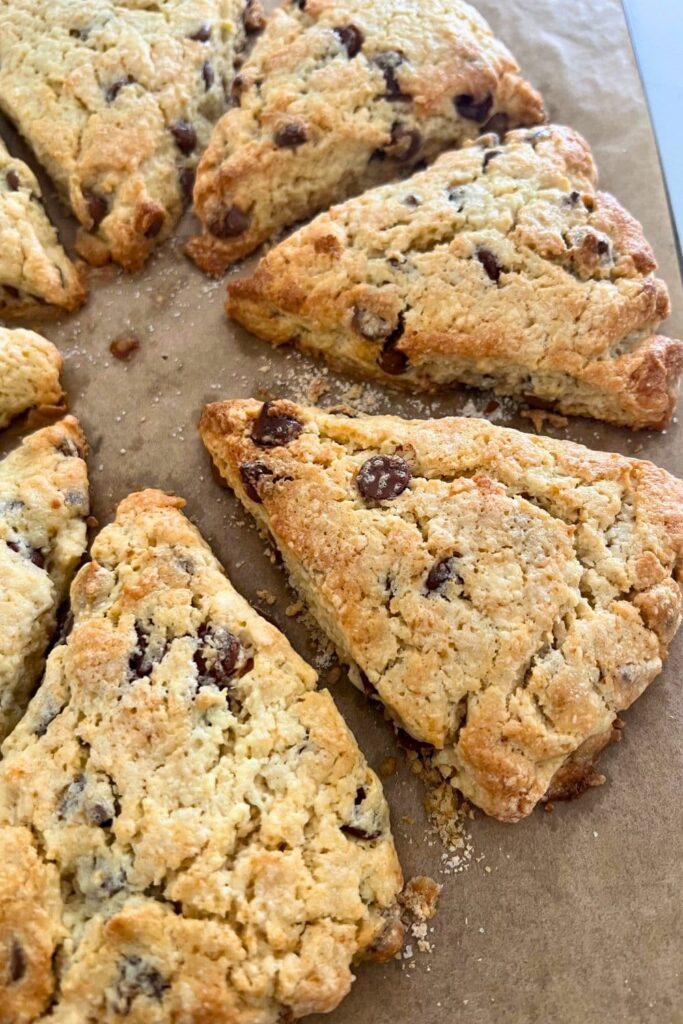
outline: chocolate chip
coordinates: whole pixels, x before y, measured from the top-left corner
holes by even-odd
[[[454,102],[457,111],[463,118],[481,123],[488,119],[493,103],[493,98],[491,94],[487,94],[483,99],[477,100],[472,94],[461,94],[455,97]]]
[[[482,248],[477,250],[476,257],[482,265],[486,273],[491,280],[498,283],[502,269],[493,253],[489,249]]]
[[[565,201],[572,206],[576,206],[579,202],[581,198],[580,191],[574,190],[565,197]]]
[[[290,121],[283,125],[275,132],[274,139],[275,145],[280,148],[296,148],[307,141],[307,136],[305,127],[300,121]]]
[[[364,37],[361,31],[352,24],[336,27],[332,30],[336,33],[347,52],[349,58],[355,57],[361,49],[364,41]]]
[[[132,332],[117,336],[111,343],[109,347],[110,351],[114,357],[122,361],[128,360],[140,349],[140,340],[138,336]]]
[[[137,80],[130,74],[117,79],[109,85],[105,91],[105,98],[107,103],[111,103],[115,100],[119,93],[125,86],[135,84]]]
[[[255,34],[260,32],[265,28],[266,21],[259,3],[254,0],[247,0],[246,7],[243,16],[243,22],[245,30],[247,34]]]
[[[303,424],[293,416],[278,412],[273,409],[272,403],[265,402],[252,426],[251,437],[255,444],[264,447],[276,447],[288,444],[300,435],[303,429]]]
[[[91,221],[92,230],[96,231],[107,214],[109,209],[108,200],[100,194],[91,190],[84,190],[83,195]]]
[[[354,805],[359,806],[365,800],[367,795],[365,788],[361,786],[362,787],[358,787],[354,800]]]
[[[164,992],[171,986],[158,971],[138,955],[124,955],[118,963],[118,972],[116,984],[113,995],[110,999],[111,1008],[116,1014],[127,1015],[130,1011],[134,1000],[139,996],[143,996],[160,1001]]]
[[[177,147],[184,155],[188,155],[193,152],[197,144],[197,137],[195,129],[188,121],[180,119],[170,124],[169,129],[175,140]]]
[[[482,166],[482,170],[486,170],[489,163],[494,159],[502,153],[499,149],[487,149],[484,154]]]
[[[11,191],[17,191],[20,187],[20,181],[19,176],[17,172],[14,168],[10,168],[6,174],[6,181],[8,186]]]
[[[415,195],[411,193],[405,196],[402,201],[404,205],[415,208],[421,206],[421,200]]]
[[[31,547],[28,543],[22,540],[15,541],[7,539],[6,544],[9,549],[20,555],[30,561],[39,568],[44,568],[45,564],[45,556],[40,549]]]
[[[215,73],[213,67],[209,61],[205,61],[202,66],[202,76],[205,86],[205,90],[208,91],[214,83],[215,79]]]
[[[83,28],[81,29],[73,28],[69,30],[69,37],[79,39],[84,42],[89,36],[90,32],[90,28]]]
[[[206,42],[210,40],[211,36],[211,26],[204,22],[195,32],[188,37],[189,39],[201,42]]]
[[[604,255],[610,252],[610,245],[607,239],[599,238],[597,241],[596,250],[599,255]]]
[[[9,980],[10,984],[15,984],[23,979],[26,973],[27,965],[26,956],[22,946],[14,937],[11,943],[9,957]]]
[[[370,458],[362,466],[358,474],[356,482],[359,491],[363,497],[376,500],[391,500],[396,498],[409,486],[412,476],[409,466],[402,457],[395,455],[378,455]]]
[[[150,239],[157,237],[163,226],[165,219],[164,211],[159,208],[148,213],[145,219],[146,221],[143,232],[145,238]]]
[[[147,649],[149,645],[149,634],[145,631],[140,623],[135,622],[136,645],[129,657],[128,667],[133,678],[142,678],[149,674],[152,668],[152,661],[147,655]]]
[[[257,489],[259,483],[264,477],[273,475],[273,471],[263,462],[251,462],[240,465],[240,476],[247,496],[253,501],[257,503],[261,503],[261,499]]]
[[[223,627],[204,626],[197,632],[201,645],[196,651],[193,659],[198,671],[198,686],[213,684],[222,689],[226,687],[230,678],[234,675],[242,648],[238,638]]]
[[[223,239],[238,236],[246,231],[250,223],[250,215],[241,210],[239,207],[233,205],[224,210],[222,210],[212,216],[207,225],[209,230],[215,237]]]
[[[459,185],[455,187],[450,187],[447,191],[447,197],[449,201],[457,205],[457,212],[462,212],[465,204],[465,189]]]
[[[196,174],[195,168],[190,167],[180,169],[178,178],[181,195],[184,205],[191,203]]]
[[[406,162],[412,159],[418,151],[422,143],[422,137],[420,132],[415,128],[411,128],[397,121],[392,127],[391,134],[391,146],[388,150],[388,155],[400,162]]]
[[[404,63],[404,57],[399,51],[382,51],[373,58],[373,62],[379,67],[384,76],[387,90],[384,97],[391,100],[396,100],[409,99],[410,97],[403,93],[396,76],[396,72],[399,66]]]
[[[341,826],[341,831],[349,837],[363,841],[373,841],[381,837],[382,833],[381,830],[376,830],[371,832],[359,826],[347,824]]]
[[[351,325],[354,331],[362,337],[370,341],[378,341],[386,339],[391,333],[392,329],[390,322],[378,314],[361,306],[354,306],[354,311],[351,321]]]
[[[404,314],[400,313],[397,327],[386,340],[377,359],[377,365],[386,373],[390,375],[399,375],[404,373],[408,366],[408,357],[406,353],[397,347],[398,342],[404,333]]]
[[[434,564],[428,573],[425,585],[428,592],[432,592],[441,588],[448,580],[455,579],[459,582],[463,582],[455,570],[453,558],[449,557]]]
[[[113,823],[113,809],[100,803],[96,803],[88,808],[87,813],[89,820],[98,827],[105,828],[110,828]]]

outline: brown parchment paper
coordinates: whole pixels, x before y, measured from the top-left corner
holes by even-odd
[[[472,846],[466,871],[453,871],[453,857],[427,829],[422,783],[411,774],[380,711],[342,679],[330,688],[373,767],[397,754],[400,770],[385,783],[405,875],[429,874],[444,885],[438,914],[427,935],[432,952],[420,952],[412,935],[405,957],[386,966],[361,966],[351,995],[333,1015],[334,1024],[539,1024],[683,1022],[683,696],[680,692],[683,644],[679,636],[664,674],[628,714],[623,741],[604,755],[601,766],[609,783],[547,814],[540,809],[519,825],[505,826],[478,815],[469,825]],[[284,614],[294,597],[231,494],[216,484],[195,428],[203,403],[219,398],[258,395],[260,387],[301,400],[319,368],[291,353],[273,350],[228,322],[223,314],[224,282],[211,282],[183,257],[180,238],[166,245],[141,274],[125,277],[110,269],[93,273],[91,301],[79,315],[39,326],[63,351],[70,404],[85,426],[92,450],[90,464],[95,513],[102,524],[110,519],[116,503],[131,490],[153,485],[179,493],[241,593],[271,616],[306,658],[316,656],[306,625]],[[656,150],[619,0],[479,0],[478,5],[546,98],[551,117],[579,128],[592,143],[606,188],[614,192],[644,224],[670,288],[675,312],[669,330],[683,332],[683,296]],[[578,420],[550,432],[598,447],[646,457],[683,476],[681,429],[675,423],[663,435],[630,432]],[[419,416],[482,412],[487,400],[464,392],[427,401],[369,387],[364,394],[364,407]],[[141,349],[128,364],[112,359],[107,346],[116,335],[132,330],[141,337]],[[348,380],[330,373],[322,404],[355,399]],[[527,430],[533,428],[505,403],[491,418]],[[69,239],[72,228],[46,183],[49,207]],[[2,436],[7,449],[27,427],[25,422]],[[278,599],[269,606],[258,592],[269,591]],[[192,230],[189,216],[180,233]]]

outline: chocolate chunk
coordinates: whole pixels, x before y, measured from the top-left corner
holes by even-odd
[[[374,57],[373,61],[381,70],[384,76],[387,90],[383,98],[394,100],[399,100],[407,99],[411,98],[402,92],[400,85],[396,76],[396,72],[399,66],[404,63],[404,57],[399,51],[382,51]]]
[[[146,221],[143,233],[145,238],[150,239],[157,237],[162,229],[165,219],[164,211],[160,209],[156,209],[147,214],[145,221]]]
[[[14,168],[10,168],[6,174],[6,181],[8,186],[11,191],[17,191],[20,187],[20,181],[19,176],[17,172]]]
[[[111,343],[109,347],[110,351],[114,357],[122,361],[128,360],[140,349],[140,339],[135,333],[131,332],[117,336]]]
[[[390,322],[378,314],[361,306],[355,306],[351,321],[351,325],[354,331],[364,338],[370,341],[378,341],[383,340],[390,336],[392,329]]]
[[[303,424],[293,416],[282,413],[278,413],[270,402],[264,402],[258,417],[254,420],[251,433],[251,437],[255,444],[264,447],[276,447],[286,445],[299,436],[303,429]]]
[[[411,193],[405,196],[402,201],[404,205],[415,208],[421,206],[421,200],[415,195]]]
[[[184,155],[188,155],[193,152],[197,144],[197,136],[194,127],[187,121],[182,119],[171,123],[169,129],[175,140],[177,147]]]
[[[91,219],[91,226],[93,231],[96,231],[107,214],[109,210],[108,200],[100,194],[91,190],[85,190],[82,195],[86,202],[88,213]]]
[[[245,30],[247,34],[255,34],[260,32],[264,29],[266,22],[260,4],[254,0],[247,0],[247,2],[243,16],[243,22]]]
[[[491,94],[487,94],[484,98],[477,100],[472,94],[461,94],[455,97],[454,102],[457,111],[463,118],[481,123],[485,122],[488,118],[493,104],[493,98]]]
[[[432,592],[438,590],[449,580],[454,579],[461,583],[462,581],[455,570],[453,558],[449,557],[434,564],[428,573],[425,585],[428,592]]]
[[[239,207],[233,205],[213,215],[208,222],[208,229],[215,237],[223,239],[238,236],[246,231],[250,223],[250,215],[241,210]]]
[[[296,148],[307,141],[307,136],[304,124],[299,121],[289,121],[278,129],[275,133],[274,138],[275,145],[280,148]]]
[[[339,38],[346,50],[349,58],[355,57],[361,49],[364,41],[364,37],[361,31],[352,24],[336,27],[335,26],[334,31]]]
[[[189,39],[201,42],[206,42],[210,40],[211,36],[211,26],[207,23],[203,23],[195,32],[188,37]]]
[[[108,103],[111,103],[115,100],[119,93],[125,86],[135,84],[136,79],[130,74],[117,79],[110,84],[105,91],[105,98]]]
[[[242,648],[238,638],[223,627],[203,626],[198,633],[201,645],[194,654],[194,663],[198,671],[198,685],[201,686],[213,683],[221,689],[226,687],[230,678],[234,675]]]
[[[257,503],[261,503],[261,499],[257,489],[259,483],[262,478],[267,476],[272,477],[273,473],[271,469],[263,462],[253,462],[241,464],[239,472],[247,496],[253,501]]]
[[[359,491],[364,498],[379,500],[391,500],[397,498],[410,484],[412,476],[408,463],[401,457],[396,455],[378,455],[370,458],[362,466],[358,474],[356,482]]]
[[[491,280],[498,283],[500,278],[501,268],[494,254],[488,249],[482,248],[477,250],[476,257],[482,265],[486,273]]]
[[[392,127],[391,134],[391,146],[387,151],[389,156],[401,162],[406,162],[412,159],[418,151],[422,143],[422,137],[420,132],[415,128],[411,128],[397,121]]]
[[[25,952],[22,946],[14,937],[11,942],[9,957],[9,980],[10,984],[15,984],[23,979],[26,973],[27,964]]]
[[[205,61],[202,66],[202,76],[205,86],[205,90],[208,91],[215,82],[215,73],[212,65],[209,61]]]
[[[576,190],[572,190],[566,197],[565,195],[565,200],[569,205],[574,206],[578,205],[581,198],[580,192]]]
[[[359,826],[347,824],[341,826],[341,831],[349,837],[363,841],[373,841],[381,837],[381,830],[376,830],[371,832]]]
[[[84,28],[80,29],[76,28],[69,29],[69,37],[74,38],[84,41],[89,37],[90,32],[90,28]]]
[[[113,823],[113,809],[101,803],[96,803],[88,808],[87,813],[89,820],[95,825],[102,828],[110,828]]]
[[[598,255],[604,255],[610,252],[610,244],[608,240],[604,238],[598,238],[596,248]]]
[[[191,203],[196,174],[195,168],[189,167],[180,169],[178,178],[181,195],[184,205]]]
[[[450,187],[447,191],[447,197],[449,201],[457,205],[457,212],[462,212],[465,204],[465,189],[461,186],[456,186],[454,187]]]
[[[386,373],[392,375],[399,375],[405,372],[408,366],[408,357],[406,353],[397,347],[398,342],[404,332],[404,316],[401,312],[397,327],[387,339],[377,359],[377,365]]]
[[[138,996],[142,996],[160,1001],[164,993],[170,986],[161,974],[150,964],[137,955],[129,954],[122,957],[118,963],[118,973],[113,997],[110,998],[111,1008],[117,1014],[126,1015],[130,1012],[133,1002]]]
[[[358,787],[354,800],[354,805],[358,806],[365,800],[367,795],[365,788],[361,786],[362,787]]]
[[[147,650],[149,643],[149,634],[145,631],[140,623],[135,622],[136,645],[129,657],[129,668],[132,678],[143,678],[149,674],[153,666],[151,659],[147,655]]]
[[[485,170],[490,162],[498,156],[500,155],[501,151],[498,149],[487,149],[484,154],[482,166],[482,169]]]
[[[7,540],[6,544],[9,549],[20,555],[30,561],[39,568],[44,568],[45,564],[45,556],[40,549],[31,547],[28,543],[22,540]]]

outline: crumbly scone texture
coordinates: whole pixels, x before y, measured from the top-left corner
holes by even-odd
[[[637,427],[663,427],[672,415],[683,365],[683,343],[656,334],[660,323],[670,313],[667,286],[653,275],[657,264],[640,226],[610,194],[596,190],[597,173],[587,143],[573,129],[551,126],[510,132],[502,142],[494,133],[459,151],[445,154],[430,168],[403,182],[379,187],[328,211],[270,251],[251,275],[230,285],[227,311],[249,329],[276,344],[292,342],[342,368],[404,388],[433,389],[459,382],[519,396],[544,406]]]
[[[683,483],[652,464],[495,426],[484,420],[451,418],[417,421],[381,416],[348,417],[281,401],[270,404],[234,400],[206,407],[199,429],[219,471],[279,547],[293,581],[351,669],[354,681],[385,704],[398,724],[418,740],[434,747],[433,759],[445,777],[488,813],[512,822],[529,813],[549,788],[581,790],[581,768],[590,785],[590,763],[611,736],[618,711],[628,707],[660,672],[670,642],[681,621],[683,552]]]
[[[168,235],[190,197],[197,158],[208,141],[212,125],[225,109],[225,90],[232,77],[235,50],[244,42],[243,17],[259,0],[160,0],[152,4],[129,0],[52,0],[0,0],[0,107],[14,121],[60,189],[83,228],[78,251],[96,265],[112,258],[130,271],[141,266],[153,248]]]
[[[402,882],[382,789],[326,691],[316,691],[316,675],[275,628],[258,616],[231,586],[208,546],[180,511],[183,502],[154,490],[128,496],[92,547],[93,560],[80,571],[71,589],[74,627],[66,642],[51,652],[44,680],[21,723],[5,743],[0,768],[0,849],[18,850],[9,874],[16,901],[0,907],[0,939],[9,968],[0,974],[0,1023],[23,1024],[39,1019],[59,1024],[85,1023],[273,1024],[332,1009],[350,989],[354,958],[394,956],[403,938],[396,902]],[[7,871],[5,855],[0,851],[0,892]]]
[[[479,135],[485,124],[532,125],[545,119],[540,95],[523,79],[515,61],[474,8],[457,0],[292,0],[276,10],[232,86],[237,106],[226,113],[215,128],[210,145],[200,163],[194,194],[195,209],[203,223],[203,234],[190,242],[188,252],[204,270],[217,275],[279,230],[369,186],[400,176],[418,163],[431,160],[441,151]]]
[[[53,344],[35,332],[21,329],[11,330],[0,326],[0,429],[6,427],[13,418],[28,409],[38,406],[57,405],[64,395],[59,380],[62,364],[61,355]]]
[[[90,512],[87,469],[83,456],[85,440],[77,419],[68,416],[54,425],[35,432],[0,462],[0,740],[6,736],[24,712],[43,667],[46,649],[56,627],[57,613],[86,548],[86,518]]]
[[[82,304],[86,293],[78,271],[61,246],[57,234],[44,209],[40,186],[34,174],[24,162],[11,155],[0,137],[0,316],[10,320],[44,314],[52,306],[72,311]]]

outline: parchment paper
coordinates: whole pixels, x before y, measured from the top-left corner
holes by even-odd
[[[430,874],[444,885],[428,953],[420,953],[411,937],[413,955],[384,967],[361,966],[352,993],[333,1015],[334,1024],[504,1024],[683,1023],[683,913],[682,697],[679,691],[683,645],[679,636],[665,672],[628,714],[623,742],[602,757],[609,783],[547,814],[540,809],[519,825],[505,826],[478,815],[470,825],[473,854],[467,871],[444,874],[444,847],[426,832],[422,784],[410,773],[381,714],[342,678],[331,690],[373,767],[397,753],[401,767],[385,784],[405,875]],[[315,657],[306,626],[284,614],[293,597],[230,493],[217,486],[195,428],[203,403],[223,397],[258,395],[260,387],[301,399],[318,368],[289,352],[276,352],[228,322],[223,313],[224,284],[209,281],[183,257],[178,240],[167,245],[140,275],[125,278],[111,269],[94,274],[91,301],[79,315],[40,327],[64,352],[70,405],[85,426],[92,450],[90,461],[95,513],[102,524],[110,519],[116,503],[133,489],[152,485],[178,492],[241,592],[280,626],[304,656]],[[683,332],[683,297],[657,156],[619,0],[479,0],[479,7],[545,95],[552,118],[576,126],[592,142],[606,188],[614,192],[643,223],[670,288],[675,311],[669,332]],[[662,435],[629,432],[574,419],[566,429],[552,432],[601,448],[647,457],[683,475],[681,429],[675,425]],[[428,401],[370,389],[364,398],[378,409],[420,416],[482,410],[486,401],[466,393]],[[115,336],[132,329],[141,337],[141,349],[129,364],[112,359],[107,346]],[[321,404],[349,397],[347,380],[329,373],[330,390]],[[530,431],[531,423],[510,413],[507,402],[495,419]],[[48,204],[69,238],[70,224],[53,198]],[[3,448],[13,443],[25,424],[4,435]],[[278,596],[271,608],[257,594],[261,589]]]

